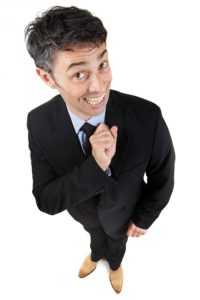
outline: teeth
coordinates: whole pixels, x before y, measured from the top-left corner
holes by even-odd
[[[87,103],[94,105],[98,104],[103,101],[104,97],[104,95],[98,98],[83,98],[85,99]]]

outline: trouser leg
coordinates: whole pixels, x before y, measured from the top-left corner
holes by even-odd
[[[91,227],[85,226],[84,225],[84,229],[89,233],[90,237],[91,259],[96,262],[105,257],[105,253],[107,245],[107,237],[103,229],[100,224],[98,226],[97,224],[94,226],[89,226]]]
[[[126,250],[126,246],[127,238],[126,236],[122,238],[116,239],[112,238],[106,234],[101,226],[93,228],[88,228],[84,227],[86,231],[90,234],[90,236],[91,259],[96,262],[103,258],[105,258],[108,262],[111,269],[114,270],[118,269],[123,259]]]
[[[89,199],[77,206],[75,211],[73,212],[77,221],[81,223],[86,231],[89,232],[91,241],[90,243],[92,260],[97,261],[105,257],[109,264],[111,269],[116,270],[120,265],[122,260],[125,253],[126,247],[127,237],[125,236],[121,238],[117,239],[112,238],[106,235],[102,227],[98,218],[97,213],[96,207],[98,199]]]
[[[105,257],[108,262],[111,269],[113,270],[117,270],[121,264],[122,261],[126,250],[126,247],[127,237],[122,238],[118,239],[114,239],[110,237],[107,237],[107,246],[106,250]]]
[[[90,231],[90,235],[91,243],[90,241],[91,255],[91,259],[96,262],[105,257],[105,253],[107,244],[106,235],[102,229],[101,228],[97,228],[99,229],[91,232]]]
[[[98,197],[94,198],[92,198],[85,201],[77,206],[75,211],[76,215],[76,220],[77,220],[81,223],[84,228],[90,235],[90,239],[91,257],[93,261],[97,261],[103,258],[105,253],[106,245],[106,235],[99,221],[97,214],[97,208],[96,208],[98,201]]]

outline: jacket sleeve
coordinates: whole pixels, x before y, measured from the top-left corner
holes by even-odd
[[[134,211],[132,216],[132,220],[135,224],[137,226],[141,228],[148,229],[157,218],[163,209],[167,204],[170,198],[173,189],[174,183],[174,172],[175,154],[173,145],[169,131],[165,122],[162,116],[160,108],[158,106],[157,120],[155,129],[153,145],[152,150],[151,157],[147,166],[146,172],[147,178],[147,183],[144,184],[144,192]]]
[[[37,205],[40,210],[51,215],[58,213],[87,199],[103,192],[111,185],[115,184],[115,180],[107,175],[98,165],[92,155],[79,164],[62,176],[57,175],[53,166],[49,163],[32,134],[30,118],[28,114],[27,122],[29,146],[31,158],[33,185],[32,192],[36,200]]]

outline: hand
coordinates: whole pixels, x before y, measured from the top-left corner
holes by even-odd
[[[146,234],[147,230],[141,228],[136,226],[133,222],[130,221],[129,224],[127,232],[127,236],[129,237],[133,236],[131,237],[140,237],[142,235]]]
[[[107,169],[111,162],[111,160],[114,155],[116,150],[117,134],[117,130],[118,130],[117,126],[113,126],[111,129],[105,124],[103,123],[98,126],[93,135],[91,135],[89,140],[91,144],[92,148],[92,154],[94,157],[99,166],[105,171]]]

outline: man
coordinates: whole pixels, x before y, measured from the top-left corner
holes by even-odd
[[[117,293],[121,292],[123,280],[122,260],[126,249],[126,244],[128,237],[139,237],[145,234],[147,230],[156,219],[169,200],[173,187],[174,162],[175,156],[173,146],[168,129],[164,121],[159,107],[152,102],[133,96],[110,90],[110,86],[112,78],[106,45],[106,39],[107,33],[101,21],[89,12],[75,7],[53,7],[45,12],[26,27],[26,40],[28,52],[35,61],[37,73],[48,86],[59,91],[59,95],[31,111],[28,115],[27,123],[29,136],[29,146],[31,153],[33,180],[33,194],[39,209],[51,215],[67,210],[74,219],[83,225],[84,229],[90,234],[91,242],[91,253],[85,258],[79,272],[80,278],[84,277],[94,271],[99,260],[105,258],[108,262],[110,267],[109,276],[112,287]],[[147,176],[147,184],[144,180],[145,172]]]

